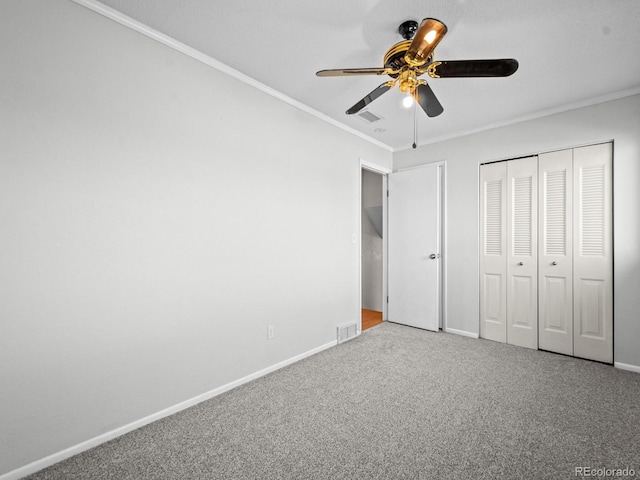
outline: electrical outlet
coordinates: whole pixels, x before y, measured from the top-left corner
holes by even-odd
[[[268,328],[268,334],[267,338],[269,339],[273,339],[275,335],[274,328],[274,326],[273,325],[269,325]]]

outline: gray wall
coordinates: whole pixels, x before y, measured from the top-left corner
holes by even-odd
[[[392,154],[67,0],[3,0],[0,4],[0,348],[0,475],[335,340],[335,325],[359,318],[358,246],[350,241],[358,230],[360,158],[389,168]],[[478,332],[478,163],[614,139],[615,361],[640,366],[640,296],[640,255],[636,240],[640,237],[640,95],[394,154],[395,168],[447,160],[448,327]],[[267,342],[266,325],[275,325],[276,338]]]
[[[640,295],[640,248],[637,243],[640,236],[640,94],[626,98],[577,109],[449,140],[394,154],[394,170],[437,161],[447,161],[447,226],[446,231],[448,256],[447,283],[447,327],[478,334],[479,328],[478,215],[479,207],[479,163],[522,156],[610,140],[614,140],[614,173],[613,184],[614,208],[614,361],[640,367]]]
[[[382,210],[383,195],[382,190],[382,175],[363,169],[362,174],[362,300],[362,308],[383,312],[383,306],[382,300],[383,278],[383,239],[367,213],[367,208],[373,208],[375,213]],[[379,213],[380,220],[383,214]]]
[[[392,154],[67,0],[3,0],[0,4],[0,384],[0,475],[335,340],[337,324],[359,319],[359,248],[351,242],[359,227],[360,157],[389,168]],[[275,339],[267,341],[267,325],[275,325]]]

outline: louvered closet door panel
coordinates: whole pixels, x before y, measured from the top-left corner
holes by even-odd
[[[480,173],[480,188],[481,210],[480,233],[480,337],[501,342],[506,342],[506,198],[506,183],[507,169],[506,162],[500,162],[481,166]]]
[[[573,356],[573,317],[572,212],[572,149],[539,155],[539,254],[538,277],[539,303],[538,308],[539,326],[539,348]]]
[[[538,160],[536,156],[507,162],[507,256],[506,260],[507,268],[507,343],[535,349],[538,347],[538,322],[537,309],[538,305],[537,284],[537,171]]]
[[[574,356],[610,363],[613,359],[612,229],[611,221],[612,201],[611,181],[612,163],[612,144],[601,144],[574,149],[574,327]]]

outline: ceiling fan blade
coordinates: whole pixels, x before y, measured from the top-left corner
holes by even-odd
[[[346,114],[350,115],[358,112],[383,94],[387,92],[394,84],[394,82],[385,82],[379,86],[346,111]]]
[[[463,60],[434,62],[427,66],[426,73],[432,78],[480,77],[504,77],[512,75],[518,68],[519,65],[516,59],[488,59],[484,60]]]
[[[350,76],[359,75],[387,75],[393,72],[393,69],[383,68],[357,68],[353,69],[337,69],[321,70],[316,72],[316,76],[321,77]]]
[[[444,110],[431,88],[426,84],[422,84],[417,87],[414,96],[421,107],[429,117],[435,117],[441,114]]]
[[[432,18],[425,18],[420,25],[404,57],[406,62],[411,66],[415,67],[423,65],[428,61],[434,49],[443,38],[447,31],[447,27],[443,23],[436,19]]]

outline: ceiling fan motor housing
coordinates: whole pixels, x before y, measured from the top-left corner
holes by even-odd
[[[405,40],[394,45],[387,51],[384,57],[383,62],[384,67],[398,71],[407,66],[407,63],[405,59],[405,55],[412,42],[411,40]],[[393,78],[398,78],[399,72],[394,74],[388,74]],[[428,61],[432,61],[430,57]]]

